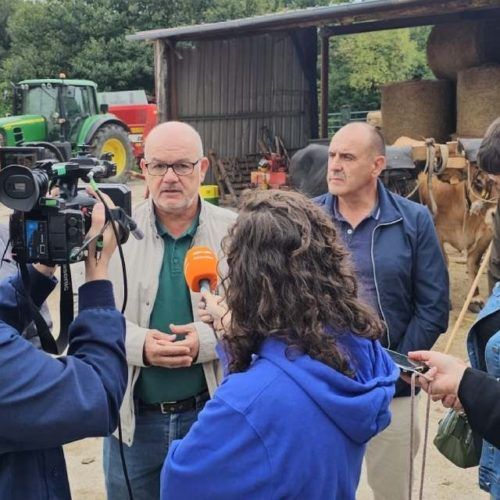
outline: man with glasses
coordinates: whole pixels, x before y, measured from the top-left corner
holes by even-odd
[[[222,240],[237,217],[234,212],[207,203],[200,199],[198,192],[209,166],[208,160],[203,154],[201,137],[190,125],[178,122],[165,122],[150,131],[145,143],[145,156],[141,163],[150,197],[135,208],[133,217],[146,236],[141,240],[130,239],[123,248],[127,265],[128,286],[126,350],[129,367],[128,387],[121,410],[124,456],[135,500],[153,500],[159,498],[160,472],[171,441],[184,437],[218,384],[219,370],[215,349],[216,337],[212,329],[197,318],[197,311],[200,295],[190,292],[184,279],[183,266],[186,253],[191,246],[205,245],[219,254]],[[128,498],[120,457],[119,440],[111,436],[104,443],[104,467],[108,500]],[[121,266],[116,255],[111,268],[118,304],[123,300]],[[224,273],[225,261],[219,264],[220,271]]]

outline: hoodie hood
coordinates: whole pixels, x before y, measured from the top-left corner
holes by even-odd
[[[309,397],[328,417],[339,428],[353,441],[363,444],[390,424],[390,413],[389,406],[395,391],[395,383],[399,376],[399,370],[385,352],[378,341],[370,340],[347,333],[345,334],[335,334],[337,344],[348,358],[351,367],[355,374],[352,379],[347,376],[299,351],[288,348],[285,343],[275,339],[269,339],[264,342],[259,353],[259,357],[266,359],[285,372]]]

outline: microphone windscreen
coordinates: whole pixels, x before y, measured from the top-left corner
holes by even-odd
[[[189,249],[186,255],[184,263],[184,275],[189,288],[195,292],[200,292],[202,282],[206,281],[210,283],[210,290],[216,290],[218,280],[217,267],[217,258],[214,252],[209,248],[205,246],[196,246]]]

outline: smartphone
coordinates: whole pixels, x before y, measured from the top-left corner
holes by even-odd
[[[402,372],[407,373],[417,372],[418,373],[424,373],[430,368],[423,363],[417,362],[410,359],[407,356],[392,350],[385,348],[385,350],[390,357],[396,365],[400,368]]]

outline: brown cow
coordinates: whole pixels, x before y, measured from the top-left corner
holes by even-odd
[[[475,192],[471,192],[466,180],[454,183],[442,182],[434,176],[431,183],[432,194],[437,208],[434,218],[436,229],[442,246],[447,243],[460,252],[465,251],[468,276],[470,287],[478,271],[481,259],[492,239],[492,225],[496,204],[479,200]],[[419,193],[421,202],[431,208],[432,203],[429,195],[427,177],[427,173],[420,173],[419,178]],[[484,305],[477,288],[469,308],[473,312],[478,312]],[[475,183],[486,183],[490,182],[482,172],[477,172],[477,167],[471,165],[471,170],[476,174]],[[443,250],[446,259],[446,254]]]

